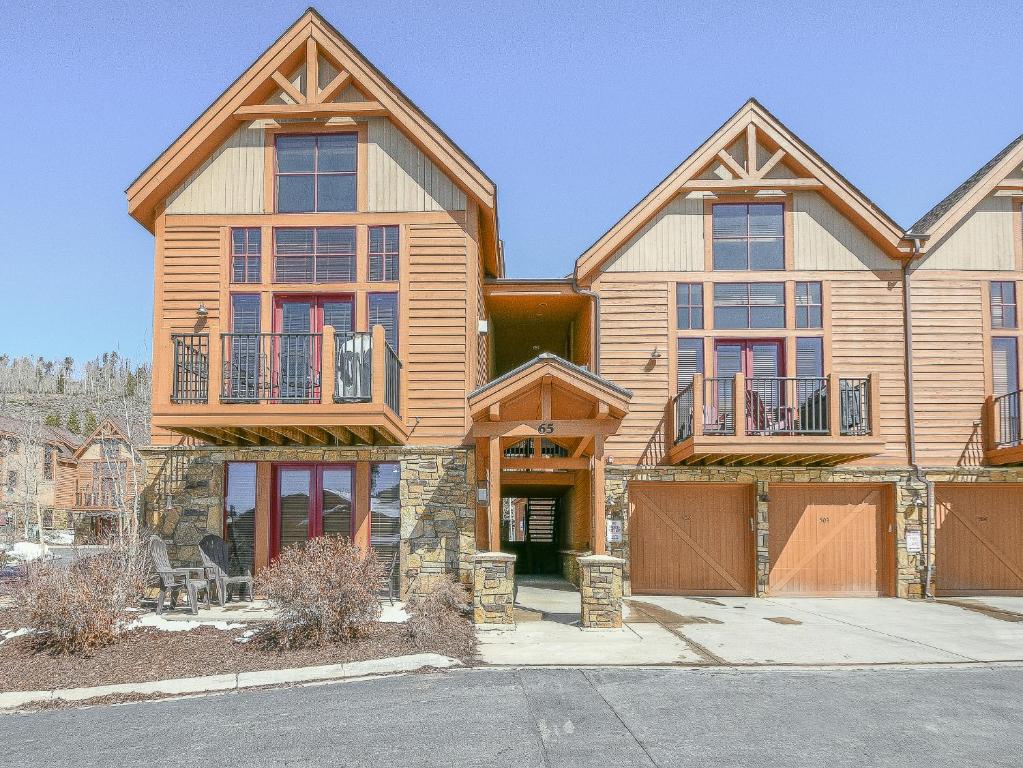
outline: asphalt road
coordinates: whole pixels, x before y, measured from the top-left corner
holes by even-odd
[[[821,671],[638,669],[497,669],[463,670],[318,686],[0,717],[0,764],[22,768],[68,766],[336,766],[685,766],[897,766],[901,768],[957,766],[1020,766],[1023,756],[1023,667],[990,667]]]

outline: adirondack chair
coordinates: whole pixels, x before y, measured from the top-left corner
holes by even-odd
[[[154,533],[148,540],[149,551],[154,567],[156,579],[160,587],[156,608],[156,614],[161,615],[163,611],[164,599],[170,594],[172,608],[176,607],[178,594],[183,588],[186,592],[191,613],[198,614],[198,595],[204,594],[206,607],[210,607],[209,585],[202,568],[175,568],[171,566],[165,541]]]
[[[398,567],[399,559],[399,549],[395,548],[390,557],[385,570],[386,587],[390,604],[394,605],[395,591],[394,577]]]
[[[219,606],[223,607],[230,596],[230,590],[236,587],[240,599],[244,587],[249,602],[253,601],[253,578],[247,569],[243,575],[233,576],[229,575],[229,546],[221,537],[214,534],[207,534],[200,541],[199,546],[208,582],[216,585]]]

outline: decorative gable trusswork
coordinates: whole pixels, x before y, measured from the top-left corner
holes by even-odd
[[[681,262],[667,266],[674,269],[702,269],[703,201],[739,196],[770,199],[792,198],[794,212],[804,215],[803,226],[811,235],[816,211],[825,213],[832,218],[846,217],[855,229],[831,234],[822,240],[840,261],[854,252],[872,268],[893,266],[890,260],[907,255],[900,247],[903,232],[897,224],[757,102],[751,99],[700,147],[583,254],[577,259],[575,274],[578,281],[586,283],[601,269],[632,271],[645,259],[655,259],[649,248],[671,251]],[[640,242],[647,233],[660,227],[665,237],[655,239],[655,246]],[[634,262],[624,266],[618,262],[627,253]]]

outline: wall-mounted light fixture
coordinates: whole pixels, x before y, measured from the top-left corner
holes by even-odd
[[[650,353],[650,360],[654,360],[661,359],[662,355],[656,346]]]
[[[477,503],[480,505],[489,505],[489,489],[487,485],[479,485],[477,488]]]
[[[208,310],[204,303],[201,301],[196,311],[199,318],[204,319],[208,316]]]

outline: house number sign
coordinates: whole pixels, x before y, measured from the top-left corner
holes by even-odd
[[[553,422],[541,422],[537,428],[537,432],[542,435],[548,435],[554,433],[555,429]]]

